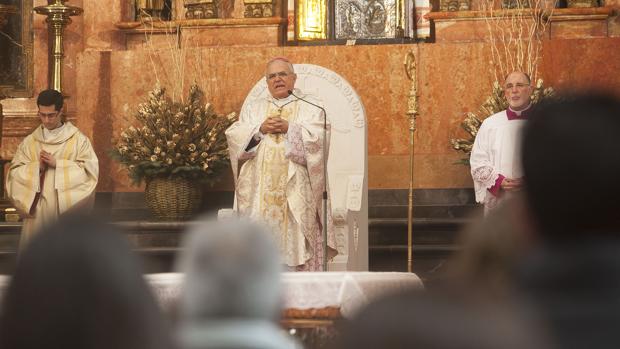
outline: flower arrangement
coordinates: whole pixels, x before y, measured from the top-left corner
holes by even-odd
[[[130,178],[136,184],[158,177],[173,177],[177,176],[213,184],[216,180],[217,172],[228,165],[228,150],[224,131],[238,118],[234,112],[225,116],[217,115],[210,104],[201,105],[202,93],[197,85],[192,85],[186,102],[174,102],[166,97],[165,89],[157,87],[149,93],[147,102],[140,104],[135,117],[141,124],[122,130],[120,136],[111,152],[111,157],[128,169]]]

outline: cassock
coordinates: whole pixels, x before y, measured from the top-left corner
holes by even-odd
[[[521,134],[529,113],[529,108],[521,112],[516,112],[509,109],[495,114],[484,120],[477,133],[470,157],[471,174],[473,179],[476,201],[485,205],[485,213],[497,206],[506,196],[500,189],[501,182],[506,178],[517,179],[523,176],[521,161]]]
[[[321,270],[323,265],[322,226],[323,219],[322,194],[326,180],[323,169],[323,114],[321,110],[292,96],[282,99],[270,97],[255,99],[241,114],[239,120],[229,127],[226,132],[235,182],[235,204],[237,212],[241,215],[262,222],[270,227],[279,246],[283,263],[294,270]],[[259,130],[264,120],[271,116],[278,116],[289,121],[288,133],[262,135]],[[337,252],[329,204],[328,202],[327,232],[328,258],[335,256]],[[320,105],[319,101],[296,90],[296,95]],[[247,149],[253,139],[260,142],[255,147]],[[327,141],[329,141],[329,123],[328,125]]]
[[[20,243],[21,248],[42,227],[55,221],[59,215],[75,206],[89,203],[98,181],[98,159],[88,138],[68,121],[61,126],[53,130],[48,130],[41,125],[25,138],[18,147],[10,166],[6,182],[7,192],[9,197],[24,219]],[[53,155],[56,160],[56,168],[40,167],[40,153],[42,149]]]

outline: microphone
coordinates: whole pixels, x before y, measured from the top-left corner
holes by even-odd
[[[322,234],[323,241],[323,271],[327,271],[328,262],[327,257],[327,199],[328,201],[327,188],[327,142],[327,114],[325,109],[321,106],[311,102],[298,96],[291,90],[287,90],[289,96],[291,95],[302,101],[318,108],[322,110],[324,119],[323,128],[323,164],[324,186],[322,195],[323,209]]]
[[[306,100],[295,94],[294,93],[292,90],[288,90],[288,95],[291,95],[295,97],[299,100],[301,100],[322,110],[324,114],[325,118],[324,119],[324,128],[326,128],[326,116],[327,114],[324,108],[321,106]]]

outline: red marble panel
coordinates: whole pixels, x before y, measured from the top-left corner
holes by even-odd
[[[549,85],[561,91],[574,92],[578,90],[604,90],[620,96],[620,58],[620,38],[608,38],[604,39],[589,39],[555,40],[547,42],[543,47],[543,54],[542,67],[543,76]]]
[[[606,37],[608,34],[608,25],[607,20],[586,20],[563,21],[553,22],[550,27],[550,32],[551,38],[556,39],[581,38],[585,38]]]
[[[122,1],[108,1],[104,10],[100,1],[91,1],[83,2],[84,13],[83,16],[83,21],[89,24],[84,26],[83,31],[83,40],[84,48],[88,50],[92,49],[96,50],[121,49],[124,44],[123,38],[117,29],[114,24],[124,20],[123,17],[127,11],[127,3]]]
[[[219,113],[238,111],[248,91],[263,74],[262,66],[271,56],[286,55],[294,61],[322,65],[337,72],[350,82],[361,97],[367,112],[369,132],[370,184],[376,187],[405,187],[409,184],[407,172],[402,170],[402,156],[407,157],[409,134],[406,114],[406,100],[410,83],[404,75],[403,60],[406,53],[418,46],[345,46],[262,48],[239,50],[232,48],[206,48],[186,50],[184,67],[173,64],[178,57],[171,51],[136,51],[112,52],[110,59],[110,100],[105,108],[86,96],[102,96],[105,85],[95,72],[104,71],[100,62],[106,53],[87,52],[80,56],[84,75],[78,79],[85,97],[79,99],[82,111],[80,115],[101,115],[101,109],[110,108],[111,128],[97,129],[92,135],[107,140],[130,124],[131,115],[158,79],[175,98],[179,98],[193,80],[197,80]],[[490,77],[470,73],[462,68],[467,63],[472,70],[487,71],[484,44],[471,45],[422,45],[418,53],[419,61],[420,114],[415,138],[416,152],[420,162],[419,183],[433,187],[439,185],[446,187],[468,185],[469,178],[466,171],[453,164],[461,156],[449,148],[449,138],[460,135],[458,125],[465,112],[474,110],[484,97],[481,93],[489,85]],[[114,172],[111,183],[104,190],[128,190],[129,184],[124,175]],[[186,72],[183,78],[178,74],[182,71]]]

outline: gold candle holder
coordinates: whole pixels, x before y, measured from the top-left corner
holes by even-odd
[[[413,191],[414,169],[414,132],[416,127],[415,123],[418,112],[417,74],[417,66],[415,54],[411,51],[406,55],[404,64],[407,77],[411,82],[411,85],[408,96],[408,106],[406,114],[409,122],[409,183],[408,206],[408,241],[407,268],[408,272],[413,272]]]
[[[54,61],[48,61],[51,68],[49,74],[49,87],[62,93],[62,68],[64,55],[63,40],[63,33],[66,26],[72,22],[70,17],[82,14],[83,9],[73,6],[65,5],[66,0],[48,0],[48,5],[35,7],[34,11],[38,14],[47,16],[48,29],[49,33],[53,34],[53,40],[49,52]]]

